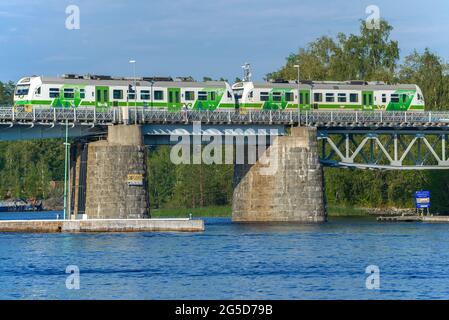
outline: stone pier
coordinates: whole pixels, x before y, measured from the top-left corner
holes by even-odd
[[[284,222],[317,223],[326,221],[326,211],[324,198],[323,172],[318,157],[318,150],[316,128],[299,127],[301,128],[292,128],[291,135],[275,138],[272,144],[255,165],[236,165],[234,175],[234,190],[232,218],[234,222]],[[268,166],[267,157],[270,161]]]
[[[146,149],[144,145],[140,126],[133,125],[108,126],[108,135],[107,140],[88,143],[85,201],[85,214],[88,219],[141,219],[150,217],[147,187],[146,166]],[[79,207],[78,186],[71,193]],[[76,164],[73,172],[82,172]],[[82,153],[78,158],[83,160]]]

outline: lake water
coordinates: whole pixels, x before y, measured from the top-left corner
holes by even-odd
[[[379,223],[372,219],[350,219],[340,218],[321,225],[232,225],[229,219],[206,219],[206,231],[202,233],[52,234],[0,234],[0,299],[372,299],[449,299],[449,224],[395,223]],[[380,267],[380,290],[367,290],[365,283],[368,276],[364,271],[369,264]],[[80,271],[80,290],[66,289],[66,268],[69,264],[78,266]],[[56,213],[8,214],[1,213],[0,219],[35,218],[54,218]]]

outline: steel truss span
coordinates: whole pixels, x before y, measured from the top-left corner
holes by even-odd
[[[382,130],[378,132],[367,130],[340,130],[336,132],[331,130],[318,132],[318,138],[320,146],[320,160],[323,165],[337,167],[371,169],[412,170],[449,169],[448,140],[448,133],[444,132],[428,131],[417,132],[413,131],[389,130]]]

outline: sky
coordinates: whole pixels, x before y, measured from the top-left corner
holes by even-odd
[[[447,61],[449,57],[449,0],[418,1],[414,0],[371,0],[367,1],[339,0],[328,1],[320,0],[160,0],[0,0],[0,81],[10,80],[15,81],[25,76],[36,75],[56,76],[66,73],[132,76],[133,70],[129,60],[136,60],[136,75],[141,76],[192,76],[198,80],[205,76],[228,79],[232,82],[237,77],[242,77],[242,65],[246,62],[252,63],[253,80],[261,80],[267,73],[275,71],[283,65],[286,57],[322,35],[333,36],[340,32],[358,33],[360,21],[367,19],[366,8],[371,4],[380,8],[380,17],[387,20],[394,28],[392,39],[398,40],[402,58],[415,49],[421,51],[428,47]],[[66,8],[70,5],[77,5],[80,11],[80,28],[73,30],[66,29]]]

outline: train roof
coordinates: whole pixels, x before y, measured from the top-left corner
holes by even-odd
[[[331,90],[399,90],[416,90],[417,86],[414,84],[396,84],[392,85],[379,82],[358,82],[354,81],[342,82],[335,82],[327,81],[317,82],[308,81],[306,82],[300,82],[299,87],[300,89],[304,89]],[[267,89],[296,89],[299,85],[295,82],[253,82],[254,88]]]
[[[78,78],[49,77],[40,77],[43,84],[58,84],[63,85],[67,84],[78,85],[96,85],[100,86],[104,85],[109,86],[125,86],[132,85],[136,81],[132,78],[112,78],[100,79]],[[224,81],[208,81],[204,82],[186,81],[156,81],[152,82],[137,77],[136,82],[138,86],[149,86],[175,88],[225,88],[227,83]],[[163,78],[154,78],[158,80]]]

